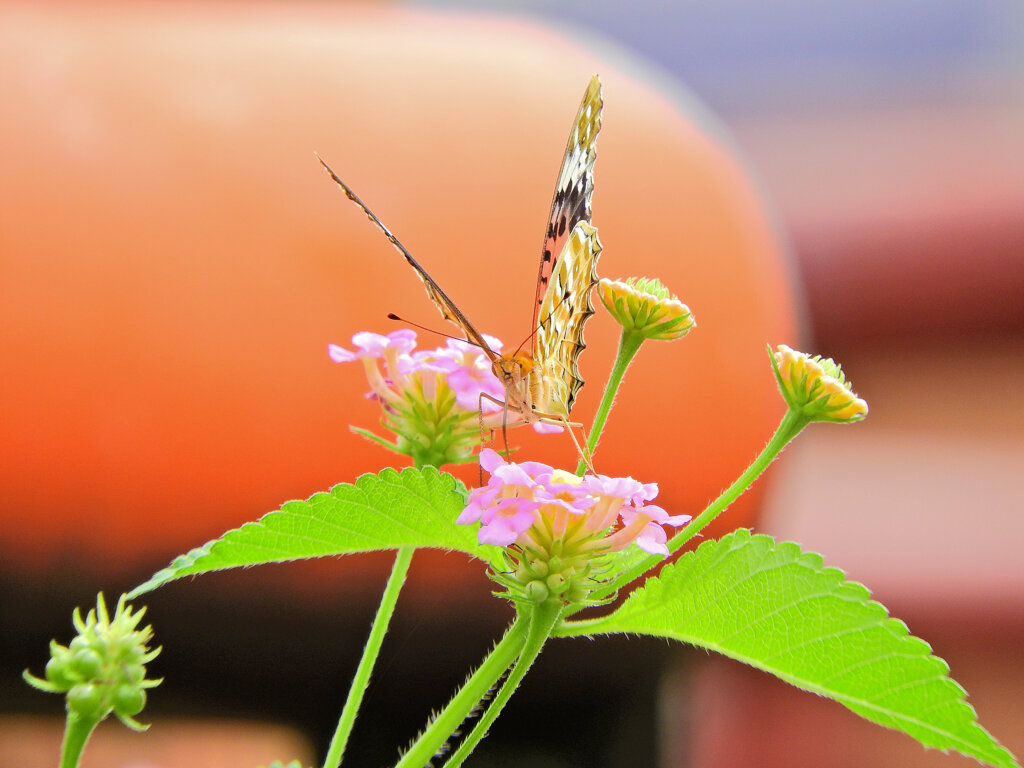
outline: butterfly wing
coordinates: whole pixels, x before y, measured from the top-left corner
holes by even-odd
[[[355,203],[380,230],[413,268],[424,284],[427,294],[445,319],[457,325],[464,333],[468,341],[480,347],[492,361],[496,360],[499,356],[487,343],[483,337],[433,279],[404,246],[376,216],[345,182],[341,180],[325,162],[318,155],[318,158],[331,177],[342,189],[350,200]]]
[[[593,172],[596,155],[596,138],[601,126],[602,99],[601,82],[596,74],[589,83],[573,124],[556,185],[543,246],[533,310],[533,329],[538,328],[540,308],[546,294],[551,276],[556,267],[556,259],[564,250],[570,234],[580,221],[591,222],[591,201],[594,187]]]
[[[581,220],[571,231],[559,256],[556,260],[540,304],[533,356],[535,367],[531,373],[531,386],[533,401],[537,410],[568,418],[578,392],[584,383],[578,371],[578,359],[585,346],[583,335],[584,324],[594,312],[590,290],[597,281],[596,263],[602,249],[596,228]]]

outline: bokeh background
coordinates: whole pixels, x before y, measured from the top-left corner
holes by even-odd
[[[19,671],[42,668],[48,638],[68,639],[70,608],[134,586],[177,554],[280,504],[384,466],[390,458],[347,430],[376,420],[356,373],[327,362],[325,346],[364,328],[382,331],[387,310],[437,325],[416,279],[320,172],[311,152],[323,153],[479,323],[508,341],[520,339],[531,282],[550,190],[571,117],[590,73],[602,73],[606,104],[594,204],[605,275],[657,274],[694,309],[700,327],[687,340],[647,351],[631,371],[600,456],[602,471],[660,481],[664,503],[680,512],[699,509],[751,459],[780,415],[763,344],[786,342],[837,358],[873,411],[862,425],[812,427],[726,521],[798,541],[864,584],[948,663],[988,729],[1017,755],[1024,751],[1024,571],[1019,558],[1024,440],[1024,7],[1010,0],[661,3],[563,0],[551,3],[5,3],[0,10],[0,765],[53,765],[59,738],[58,701],[26,690]],[[149,736],[103,730],[86,765],[250,765],[322,753],[389,567],[389,557],[363,557],[213,575],[161,589],[147,602],[164,652],[153,670],[169,679],[151,696]],[[862,721],[844,709],[723,659],[639,639],[553,643],[475,760],[491,766],[967,766]],[[419,553],[349,753],[352,765],[388,765],[509,620],[476,567],[451,556]],[[581,413],[593,412],[615,333],[600,316],[590,322]],[[564,459],[568,446],[523,438],[546,461]]]

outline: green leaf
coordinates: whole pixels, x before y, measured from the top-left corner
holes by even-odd
[[[556,634],[637,633],[680,640],[718,652],[772,674],[795,686],[833,699],[874,723],[906,732],[926,746],[954,750],[999,768],[1017,766],[1014,757],[980,726],[961,686],[948,677],[948,667],[923,640],[910,635],[905,624],[895,619],[858,583],[847,581],[840,570],[823,567],[820,555],[803,552],[793,543],[778,544],[769,537],[740,530],[717,541],[705,542],[635,590],[616,611],[604,618],[565,627]]]
[[[129,594],[131,599],[178,578],[227,568],[406,547],[437,548],[463,552],[482,559],[488,559],[492,547],[484,547],[477,542],[476,526],[457,525],[455,520],[465,506],[465,489],[454,477],[427,466],[423,469],[385,470],[378,475],[364,474],[353,484],[339,484],[327,492],[315,494],[305,501],[290,501],[255,522],[246,524],[179,557]]]

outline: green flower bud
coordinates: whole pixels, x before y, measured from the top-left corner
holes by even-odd
[[[141,712],[145,705],[147,696],[145,690],[133,684],[123,684],[118,686],[114,694],[113,701],[113,708],[119,715],[131,717]]]
[[[45,673],[46,680],[62,691],[68,691],[75,682],[77,678],[70,676],[67,661],[68,660],[56,657],[52,657],[46,664]]]
[[[602,302],[617,322],[627,330],[637,333],[648,339],[671,340],[685,336],[696,324],[689,308],[675,297],[656,279],[630,277],[623,281],[614,281],[603,277],[598,284],[598,293]]]
[[[101,686],[88,683],[80,683],[73,686],[68,693],[66,699],[68,710],[84,718],[98,720],[103,718],[109,710],[104,704],[104,691]]]
[[[868,413],[868,404],[854,393],[840,366],[831,359],[813,356],[794,350],[785,345],[779,345],[774,353],[769,349],[772,364],[780,391],[791,409],[805,415],[810,421],[827,421],[846,423],[862,420]]]
[[[523,591],[525,597],[532,602],[541,603],[547,600],[550,596],[550,591],[544,583],[539,581],[531,581],[525,587]]]
[[[112,617],[108,613],[102,594],[99,594],[96,607],[84,619],[77,608],[73,613],[73,623],[79,634],[65,647],[53,641],[50,647],[51,657],[46,666],[46,680],[41,680],[25,671],[24,678],[32,686],[48,692],[65,693],[68,710],[84,720],[98,723],[112,711],[127,725],[136,730],[144,727],[130,719],[142,710],[146,701],[145,689],[159,684],[160,680],[147,680],[144,665],[158,654],[160,649],[149,650],[148,644],[152,637],[152,627],[138,628],[145,609],[133,613],[122,597]]]
[[[547,577],[545,583],[550,590],[552,594],[559,594],[567,588],[567,581],[564,575],[560,573],[554,573]]]
[[[76,652],[71,659],[71,668],[78,679],[90,680],[99,676],[103,669],[103,660],[99,653],[91,648],[86,648]]]

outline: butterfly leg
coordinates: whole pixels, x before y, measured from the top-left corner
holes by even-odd
[[[557,414],[547,414],[534,412],[537,421],[561,427],[567,430],[584,464],[590,472],[596,474],[590,453],[586,448],[588,437],[583,424],[579,422],[571,422],[564,416]],[[579,429],[583,439],[582,444],[577,438],[573,428]]]
[[[597,474],[592,462],[592,456],[587,449],[588,437],[583,424],[569,421],[563,417],[562,424],[567,430],[572,438],[576,447],[585,466],[591,473]],[[574,427],[579,429],[583,439],[582,442],[578,441],[573,430]]]
[[[596,473],[589,453],[586,448],[588,437],[584,425],[579,422],[571,422],[564,416],[556,414],[547,414],[534,411],[531,416],[535,417],[518,423],[512,426],[523,426],[532,421],[536,421],[562,427],[567,430],[583,462],[590,472]],[[511,455],[507,437],[508,423],[508,403],[485,393],[480,393],[478,403],[481,431],[482,435],[484,431],[482,403],[484,398],[503,407],[502,430],[502,435],[505,448],[504,455],[507,460]],[[573,429],[579,429],[583,439],[581,443]]]
[[[490,436],[489,440],[493,442],[493,429],[489,429],[485,427],[484,420],[483,401],[485,394],[481,393],[478,398],[478,419],[480,435],[480,445],[483,446],[489,439],[484,437],[486,432],[490,432]],[[483,475],[483,469],[478,463],[478,486],[482,488],[484,484]]]
[[[509,446],[507,434],[508,426],[508,407],[507,402],[498,399],[486,393],[481,392],[478,399],[479,416],[481,425],[481,432],[483,432],[483,400],[486,399],[502,407],[503,412],[502,417],[502,425],[501,429],[504,446],[504,456],[507,461],[511,457],[512,452]],[[493,430],[491,430],[492,434],[493,441]]]

